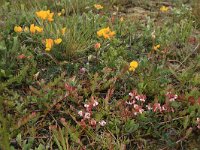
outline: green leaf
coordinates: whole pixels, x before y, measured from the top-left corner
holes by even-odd
[[[128,120],[125,125],[125,132],[127,133],[131,133],[135,131],[139,128],[139,124],[136,124],[134,120]]]
[[[188,126],[189,124],[189,116],[187,115],[184,119],[183,126],[185,130]]]

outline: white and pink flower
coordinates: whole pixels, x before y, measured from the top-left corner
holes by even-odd
[[[106,121],[102,120],[99,122],[100,126],[105,126],[106,125]]]

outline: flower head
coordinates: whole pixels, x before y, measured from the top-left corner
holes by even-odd
[[[109,27],[105,28],[103,28],[98,31],[97,32],[98,37],[104,37],[106,39],[110,39],[111,38],[116,34],[115,31],[111,31]]]
[[[19,55],[17,58],[19,59],[23,59],[27,57],[23,54]]]
[[[60,38],[58,38],[54,40],[55,44],[57,45],[61,43],[62,41],[62,39]]]
[[[152,48],[156,51],[160,48],[160,44],[159,44],[155,46]]]
[[[99,4],[95,4],[94,7],[98,10],[103,9],[103,6]]]
[[[15,32],[19,32],[18,33],[23,31],[21,27],[19,26],[15,26],[14,29]]]
[[[80,110],[79,112],[78,110],[78,115],[82,117],[83,117],[83,113],[84,114],[82,110]]]
[[[54,13],[51,13],[50,10],[45,11],[43,10],[36,12],[37,17],[41,18],[43,20],[47,20],[51,22],[52,20],[53,22],[53,17]]]
[[[35,29],[35,28],[34,24],[31,24],[30,28],[30,32],[34,34],[36,30]]]
[[[50,22],[52,22],[54,20],[53,17],[54,13],[50,13],[49,11],[47,20]]]
[[[84,116],[84,119],[90,119],[91,115],[89,112],[86,112]]]
[[[105,126],[106,125],[106,121],[102,120],[98,123],[102,126]]]
[[[132,61],[129,66],[129,71],[135,71],[135,70],[138,66],[138,62],[136,61]]]
[[[36,12],[37,17],[42,18],[40,19],[45,20],[47,17],[47,11],[42,11],[44,10]]]
[[[99,49],[101,46],[101,44],[100,43],[96,43],[94,46],[95,49]]]
[[[62,35],[64,35],[66,31],[66,27],[62,28],[61,31]]]
[[[24,29],[24,32],[29,32],[29,27],[26,26]]]
[[[30,27],[30,31],[33,35],[35,32],[39,32],[39,33],[43,32],[43,28],[36,26],[33,24],[31,24]]]
[[[53,45],[53,39],[46,39],[46,49],[44,50],[49,51],[52,49]]]
[[[95,119],[91,119],[90,121],[90,125],[95,127],[96,125],[96,120]]]
[[[94,107],[98,106],[99,103],[95,100],[94,101],[92,106]]]
[[[35,30],[40,33],[43,32],[43,28],[36,26],[35,25]]]
[[[124,20],[124,18],[122,16],[120,19],[120,22],[123,22]]]
[[[163,12],[167,12],[169,9],[169,7],[163,6],[161,8],[160,6],[160,11]]]

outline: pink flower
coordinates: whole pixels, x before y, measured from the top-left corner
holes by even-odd
[[[134,108],[137,109],[139,108],[139,105],[135,104],[134,103]]]
[[[83,118],[79,123],[81,124],[79,125],[83,128],[86,128],[86,124]]]
[[[162,111],[166,111],[167,110],[167,106],[165,105],[164,105],[161,107]]]
[[[84,119],[90,119],[91,115],[89,112],[86,112],[84,116]]]
[[[131,100],[133,101],[128,101],[124,102],[128,105],[132,105],[135,104],[135,100]]]
[[[63,123],[67,122],[66,121],[66,119],[64,118],[60,118],[60,121]]]
[[[178,95],[174,94],[170,93],[172,92],[167,92],[166,96],[169,100],[171,103],[171,101],[175,101],[178,97]]]
[[[16,58],[21,59],[25,59],[27,57],[23,54],[20,55]]]
[[[102,120],[99,122],[100,126],[105,126],[106,125],[106,121]]]
[[[139,114],[138,113],[142,114],[144,112],[144,108],[143,110],[142,107],[136,104],[134,104],[135,111],[134,114],[135,115]]]
[[[82,117],[83,117],[83,111],[81,109],[79,112],[78,110],[78,115]]]
[[[99,49],[101,46],[101,44],[100,43],[96,43],[94,46],[95,49]]]
[[[79,70],[80,72],[80,73],[84,74],[87,70],[87,69],[83,67]]]
[[[147,105],[146,104],[146,108],[149,110],[152,110],[153,109],[150,103]]]
[[[200,129],[200,124],[198,124],[197,128]]]
[[[145,102],[146,98],[146,96],[141,94],[142,95],[138,95],[134,97],[139,101],[144,102]]]
[[[139,112],[141,115],[144,111],[144,109],[140,108],[139,111]]]
[[[91,119],[90,122],[91,127],[92,126],[96,126],[96,120],[95,119]]]
[[[87,111],[91,111],[93,106],[94,105],[88,104],[84,104],[84,108],[85,107]]]
[[[84,103],[84,107],[87,108],[91,105],[85,104]]]
[[[129,95],[132,99],[135,98],[136,94],[137,96],[137,91],[136,90],[132,90],[129,94]]]
[[[162,109],[160,105],[160,103],[154,103],[153,108],[154,113],[155,112],[159,110],[161,113]]]
[[[96,107],[99,103],[95,100],[94,99],[93,106],[94,107]]]
[[[197,123],[200,123],[200,118],[197,118]]]

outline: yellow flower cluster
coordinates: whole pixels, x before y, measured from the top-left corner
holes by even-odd
[[[33,24],[31,24],[30,28],[30,32],[33,34],[36,32],[40,33],[43,32],[43,28],[36,26]]]
[[[95,4],[94,7],[98,10],[103,9],[103,6],[99,4]]]
[[[48,39],[46,39],[45,42],[46,49],[44,50],[49,51],[52,49],[52,48],[54,44],[58,45],[59,44],[63,41],[62,40],[61,38],[58,38],[54,40],[50,38]]]
[[[46,20],[50,21],[50,22],[54,20],[53,17],[54,13],[51,13],[50,10],[45,11],[43,10],[36,12],[37,17],[41,18],[42,20]]]
[[[43,28],[42,28],[38,26],[33,25],[35,24],[31,24],[30,27],[30,32],[34,34],[36,32],[40,33],[43,32]],[[27,26],[23,29],[21,26],[15,26],[14,29],[15,32],[19,33],[23,31],[25,32],[29,32],[29,28]]]
[[[116,34],[115,31],[111,31],[109,27],[101,29],[98,31],[97,32],[98,37],[104,37],[106,39],[110,39],[111,38]]]
[[[135,71],[135,70],[138,66],[138,62],[136,61],[132,61],[129,66],[129,71]]]
[[[160,6],[160,11],[163,12],[167,12],[169,9],[169,7],[163,6],[161,8]]]

